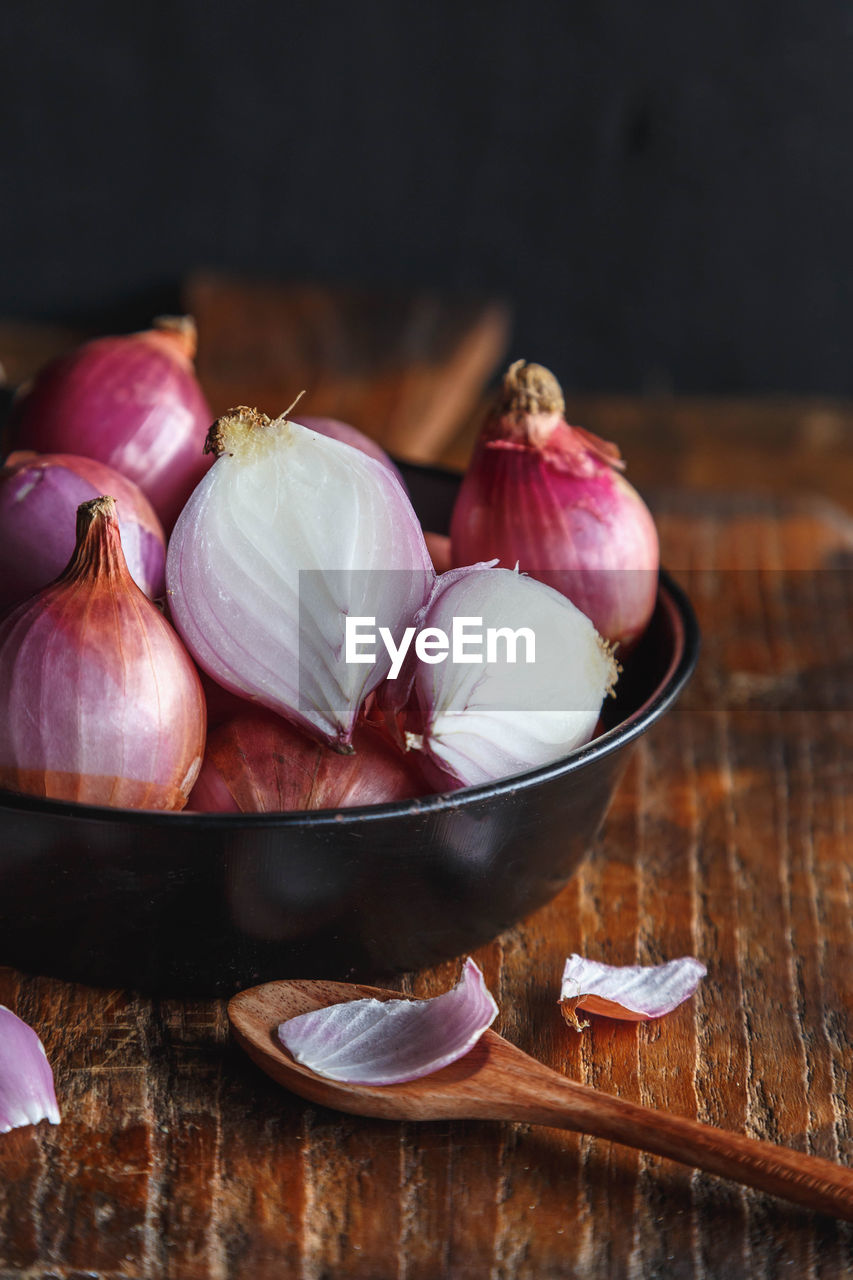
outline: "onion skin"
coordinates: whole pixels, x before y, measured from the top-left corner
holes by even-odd
[[[135,334],[97,339],[47,365],[16,404],[12,427],[16,447],[44,453],[73,453],[104,462],[139,485],[151,502],[166,530],[170,530],[186,499],[210,464],[203,454],[205,435],[213,417],[194,374],[195,326],[189,318],[156,320],[154,329]]]
[[[321,1076],[354,1084],[385,1086],[420,1079],[465,1056],[500,1012],[475,961],[467,958],[459,981],[452,990],[426,1000],[392,999],[384,1002],[371,997],[326,1006],[289,1019],[279,1025],[277,1032],[279,1040],[298,1062]]]
[[[62,1122],[57,1102],[53,1074],[43,1045],[35,1030],[5,1006],[0,1005],[0,1135],[19,1127],[37,1124],[46,1119],[54,1126]]]
[[[74,557],[60,578],[0,621],[0,787],[29,794],[98,805],[154,809],[182,809],[200,768],[205,732],[205,705],[197,670],[167,621],[131,580],[123,555],[113,499],[105,497],[82,505],[78,513],[78,538]]]
[[[639,495],[620,473],[621,459],[616,447],[566,423],[560,386],[548,370],[519,361],[508,370],[499,404],[487,420],[456,500],[451,527],[453,564],[460,566],[495,557],[503,568],[514,567],[562,592],[591,619],[599,633],[624,653],[636,643],[650,619],[658,593],[659,545],[653,518]]]
[[[259,708],[236,716],[210,732],[202,768],[188,803],[188,809],[201,812],[279,812],[293,810],[335,809],[410,799],[423,794],[427,788],[411,762],[400,754],[374,729],[359,726],[353,737],[354,754],[343,755],[308,737],[278,715]]]
[[[75,549],[76,508],[82,503],[105,493],[115,498],[124,554],[132,578],[150,599],[162,597],[165,591],[165,534],[151,504],[136,484],[105,464],[87,458],[64,454],[15,453],[9,456],[0,474],[0,612],[32,596],[62,573]]]

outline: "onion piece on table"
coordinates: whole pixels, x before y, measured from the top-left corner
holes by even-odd
[[[480,968],[469,958],[465,963],[460,980],[452,990],[427,1000],[394,1000],[360,999],[330,1006],[299,1015],[279,1025],[278,1038],[298,1062],[325,1077],[354,1084],[391,1085],[424,1077],[461,1058],[473,1047],[498,1014],[498,1007],[486,986]]]
[[[14,791],[76,802],[134,808],[182,809],[200,768],[205,734],[205,701],[194,665],[170,625],[130,578],[124,558],[113,498],[102,497],[81,505],[77,518],[77,547],[67,569],[55,582],[7,614],[0,624],[0,786]]]
[[[107,493],[116,499],[122,547],[130,574],[142,591],[152,600],[163,596],[165,589],[165,537],[161,524],[147,498],[135,483],[104,463],[75,455],[22,453],[11,454],[0,472],[0,611],[24,600],[55,579],[65,568],[75,548],[76,511],[80,504]]]
[[[352,736],[353,753],[345,755],[310,737],[282,718],[266,710],[249,708],[210,731],[200,773],[187,806],[193,811],[252,812],[329,809],[380,804],[423,795],[426,788],[416,772],[414,763],[391,745],[375,728],[359,725]]]
[[[566,961],[561,985],[560,1008],[566,1021],[578,1031],[589,1024],[580,1022],[576,1013],[578,1009],[616,1019],[634,1021],[657,1018],[672,1011],[694,993],[708,969],[694,957],[682,957],[657,966],[612,966],[573,954]]]
[[[31,1027],[5,1006],[0,1005],[0,1134],[7,1133],[15,1128],[36,1124],[45,1119],[56,1126],[61,1120],[56,1097],[53,1074],[40,1038]]]
[[[391,666],[385,646],[377,645],[373,664],[345,661],[346,618],[371,617],[397,639],[428,596],[435,577],[418,520],[403,489],[386,467],[360,452],[282,417],[274,421],[254,410],[239,407],[213,425],[207,445],[217,460],[184,508],[171,539],[167,557],[167,587],[171,614],[194,659],[225,689],[248,697],[293,721],[337,749],[348,750],[359,710]]]
[[[504,567],[520,569],[567,595],[591,620],[601,635],[624,651],[637,641],[651,617],[657,596],[659,549],[654,521],[643,500],[621,474],[623,464],[617,447],[565,421],[562,391],[554,375],[541,366],[517,361],[507,370],[498,404],[487,420],[457,496],[451,526],[454,565],[465,565],[496,557]]]
[[[449,572],[438,579],[429,601],[415,620],[416,631],[432,629],[451,637],[456,619],[479,620],[484,637],[489,629],[515,632],[523,627],[534,634],[533,648],[520,636],[515,649],[516,662],[509,661],[509,647],[501,641],[491,662],[484,640],[482,660],[457,664],[450,654],[444,662],[421,662],[412,645],[399,678],[387,680],[377,696],[390,726],[401,724],[408,746],[423,753],[425,769],[438,789],[476,785],[528,770],[558,759],[589,740],[595,730],[603,700],[616,681],[618,669],[610,651],[589,621],[566,597],[542,583],[509,570],[479,565]]]
[[[202,450],[212,416],[193,370],[197,331],[191,317],[162,317],[147,332],[99,338],[48,364],[16,403],[12,427],[16,447],[46,453],[72,453],[102,461],[137,483],[148,497],[166,529],[170,529],[187,497],[209,465]]]

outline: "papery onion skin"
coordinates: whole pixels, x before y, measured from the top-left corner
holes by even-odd
[[[390,667],[390,657],[378,643],[375,664],[349,664],[343,659],[346,616],[374,616],[398,636],[429,594],[435,576],[418,521],[404,490],[386,468],[360,452],[284,418],[275,420],[242,406],[214,423],[206,446],[218,456],[215,465],[193,493],[176,526],[167,552],[167,590],[172,618],[196,662],[223,687],[281,714],[336,749],[348,750],[360,708]]]
[[[168,622],[132,581],[123,558],[114,501],[104,496],[79,507],[77,547],[68,568],[58,580],[10,612],[0,623],[0,786],[23,793],[91,804],[131,808],[182,809],[200,768],[205,736],[205,704],[196,669]]]
[[[203,765],[187,806],[190,810],[208,812],[278,812],[296,810],[336,809],[362,805],[374,805],[414,798],[424,793],[426,786],[413,763],[386,741],[375,728],[358,727],[353,736],[353,754],[342,754],[309,737],[276,714],[257,708],[229,720],[209,733]]]
[[[357,449],[381,463],[404,484],[400,471],[386,452],[377,442],[354,426],[333,418],[300,415],[296,420],[302,425],[329,438],[336,439]]]
[[[660,549],[654,521],[644,501],[620,473],[621,461],[617,447],[565,422],[563,397],[558,382],[548,370],[518,360],[507,372],[499,403],[486,422],[458,494],[451,523],[453,562],[459,566],[494,557],[506,568],[516,567],[562,592],[590,618],[603,638],[620,645],[622,654],[633,646],[647,626],[656,602]]]
[[[707,972],[705,965],[694,957],[682,957],[659,965],[647,966],[615,966],[588,959],[575,953],[566,960],[561,984],[560,1007],[566,1022],[580,1032],[584,1026],[577,1017],[576,1009],[581,1008],[588,1012],[624,1021],[641,1021],[660,1017],[672,1011],[692,995]]]
[[[202,452],[212,415],[193,370],[196,341],[195,326],[189,317],[160,319],[150,331],[95,340],[48,364],[16,403],[12,426],[15,447],[45,453],[72,453],[104,462],[139,485],[151,502],[166,530],[170,530],[183,504],[210,464]]]
[[[471,1050],[499,1012],[477,964],[469,958],[464,964],[462,976],[453,989],[426,1000],[397,999],[385,1001],[369,998],[328,1006],[292,1018],[279,1025],[278,1038],[298,1062],[324,1077],[354,1084],[386,1086],[423,1078],[458,1060]]]
[[[132,578],[150,599],[162,597],[165,590],[165,536],[159,520],[147,498],[135,483],[104,463],[70,454],[11,453],[0,473],[0,611],[10,608],[50,583],[64,571],[75,549],[76,512],[80,504],[107,493],[115,497],[123,550]]]
[[[428,603],[415,619],[416,629],[436,628],[451,635],[454,618],[481,618],[484,633],[488,627],[531,628],[535,636],[536,663],[481,663],[460,667],[449,660],[432,666],[419,661],[411,648],[398,680],[386,680],[377,697],[390,732],[402,732],[409,747],[423,754],[423,769],[437,790],[478,785],[526,771],[561,758],[588,741],[596,730],[602,699],[614,688],[619,670],[610,650],[589,621],[566,597],[532,578],[486,564],[453,570],[438,579]]]
[[[45,1119],[56,1126],[61,1120],[56,1097],[53,1074],[42,1043],[36,1032],[25,1022],[5,1006],[0,1005],[0,1134],[7,1133],[16,1128],[38,1123]]]

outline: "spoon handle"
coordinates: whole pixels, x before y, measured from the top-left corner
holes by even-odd
[[[853,1221],[853,1170],[811,1155],[638,1105],[603,1093],[543,1069],[520,1088],[516,1079],[515,1098],[491,1110],[493,1117],[499,1109],[501,1118],[576,1130],[662,1156],[762,1190],[814,1210]]]

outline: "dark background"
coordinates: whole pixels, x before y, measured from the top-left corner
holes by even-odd
[[[218,7],[209,0],[126,4],[11,1],[2,10],[2,202],[0,206],[0,316],[134,327],[176,302],[178,279],[199,265],[291,279],[420,286],[507,296],[517,308],[514,353],[550,364],[576,389],[853,393],[851,350],[853,5],[841,2],[554,0],[550,3],[289,3],[278,0]]]

